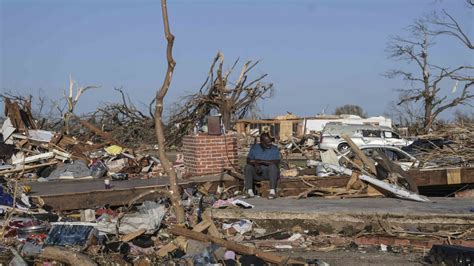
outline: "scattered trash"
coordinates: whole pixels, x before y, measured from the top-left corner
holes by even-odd
[[[239,233],[243,235],[244,234],[248,232],[252,231],[252,222],[249,220],[242,220],[229,224],[224,223],[221,227],[225,230],[232,228]]]
[[[31,225],[33,226],[28,226],[22,227],[17,229],[17,237],[21,239],[26,239],[32,236],[33,235],[44,234],[46,233],[48,228],[47,227],[46,225]]]
[[[122,147],[115,145],[111,145],[113,146],[110,146],[104,149],[108,154],[113,155],[114,155],[114,156],[119,154],[122,153],[123,149]]]
[[[160,226],[162,220],[168,209],[163,205],[155,202],[145,201],[142,205],[138,207],[138,212],[130,213],[125,214],[120,220],[119,225],[118,232],[122,234],[128,234],[143,229],[149,234],[153,234]],[[119,219],[114,217],[110,222],[104,221],[99,221],[96,227],[100,232],[111,233],[115,233],[117,230],[116,226]]]
[[[254,208],[254,205],[248,203],[244,201],[239,199],[236,199],[232,201],[232,205],[245,209]]]
[[[107,168],[105,165],[102,161],[98,159],[94,159],[90,167],[90,175],[94,177],[95,178],[99,178],[103,176],[107,172]]]
[[[89,209],[85,209],[87,210],[81,210],[80,216],[81,214],[81,219],[79,219],[83,222],[90,222],[95,221],[95,210]]]
[[[238,169],[226,170],[219,181],[207,181],[185,180],[180,188],[183,192],[180,202],[185,210],[185,223],[178,226],[175,211],[170,202],[169,188],[162,185],[141,193],[146,187],[132,188],[141,200],[110,204],[113,193],[128,193],[126,184],[154,177],[165,175],[162,163],[156,158],[157,148],[155,144],[131,149],[113,139],[111,134],[85,121],[78,122],[84,127],[73,134],[43,130],[26,108],[16,109],[17,102],[11,101],[7,103],[8,115],[2,126],[3,142],[0,142],[0,214],[4,220],[4,246],[0,246],[0,264],[21,265],[39,264],[48,265],[62,264],[85,265],[104,264],[165,265],[184,262],[205,265],[223,263],[227,265],[292,264],[329,265],[320,259],[305,260],[294,258],[293,251],[329,251],[337,249],[364,250],[363,238],[371,235],[381,239],[388,230],[393,238],[411,234],[426,238],[431,236],[440,241],[460,243],[473,235],[468,232],[421,232],[419,228],[407,229],[398,224],[388,225],[380,223],[381,228],[343,228],[337,233],[327,233],[324,229],[335,231],[338,221],[329,221],[313,230],[312,224],[303,223],[285,229],[286,221],[276,224],[257,218],[268,187],[268,181],[260,181],[255,191],[260,197],[248,202],[238,198],[242,191],[241,183],[230,181],[225,174],[244,180]],[[348,147],[357,150],[351,156],[332,150],[320,152],[317,147],[320,137],[318,132],[305,132],[300,136],[291,136],[292,132],[285,129],[279,142],[283,156],[278,192],[282,194],[277,203],[293,198],[316,197],[334,199],[357,197],[394,197],[424,202],[430,201],[401,183],[407,181],[406,174],[380,158],[364,156],[356,147]],[[42,186],[60,187],[69,179],[80,185],[87,183],[78,179],[92,179],[91,184],[98,188],[104,199],[100,204],[88,204],[87,209],[75,208],[59,210],[48,205],[43,196],[36,196],[31,190],[31,183],[44,182]],[[473,252],[468,248],[451,245],[446,247],[433,247],[429,257],[436,262],[450,262],[454,256],[466,258]],[[464,131],[455,140],[444,142],[429,152],[423,151],[425,158],[441,154],[453,154],[442,147],[449,145],[469,144],[470,132]],[[173,166],[180,178],[186,179],[186,147],[178,148]],[[240,151],[244,151],[259,132],[270,130],[263,127],[251,129],[242,138]],[[461,171],[446,170],[448,183],[462,182]],[[454,147],[458,153],[464,155],[463,163],[472,161],[469,151]],[[381,252],[393,251],[395,247],[376,242]],[[238,214],[216,219],[215,212],[234,212]],[[282,128],[291,129],[299,125],[284,122]],[[295,219],[288,222],[307,221],[295,212]],[[422,141],[409,147],[411,152],[420,147]],[[440,165],[461,163],[449,160]],[[302,157],[291,162],[290,156]],[[306,167],[301,163],[307,161]]]

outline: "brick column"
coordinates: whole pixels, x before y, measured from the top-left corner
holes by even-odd
[[[237,140],[234,135],[224,135],[218,136],[203,134],[199,135],[189,135],[184,137],[183,142],[183,146],[184,162],[187,173],[194,175],[200,175],[217,173],[221,173],[224,168],[231,168],[233,164],[238,169]]]

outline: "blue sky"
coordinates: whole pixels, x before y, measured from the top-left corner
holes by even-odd
[[[166,100],[168,105],[183,95],[197,90],[205,79],[211,60],[219,49],[223,52],[229,65],[239,56],[242,61],[250,59],[263,59],[262,63],[255,69],[255,74],[268,73],[267,81],[275,84],[275,96],[261,104],[264,115],[269,116],[291,112],[300,115],[313,115],[325,111],[329,114],[338,106],[348,103],[361,105],[370,115],[379,115],[387,111],[388,104],[398,96],[394,90],[408,85],[401,80],[390,80],[382,76],[384,72],[398,66],[406,66],[405,62],[395,62],[387,58],[385,47],[391,35],[404,34],[403,30],[416,18],[431,11],[445,9],[455,16],[472,37],[474,9],[469,10],[463,0],[406,0],[390,1],[386,0],[266,1],[221,0],[209,1],[168,1],[171,29],[176,37],[174,53],[177,64],[171,88]],[[138,105],[147,105],[161,84],[166,68],[164,40],[160,5],[158,0],[67,0],[1,0],[1,40],[0,89],[15,91],[19,93],[37,95],[39,90],[51,99],[60,98],[67,87],[69,74],[82,85],[100,85],[100,89],[89,91],[82,97],[77,107],[79,113],[90,111],[103,103],[119,100],[113,87],[123,87]],[[454,66],[474,62],[473,54],[454,40],[439,39],[431,57],[437,64]]]

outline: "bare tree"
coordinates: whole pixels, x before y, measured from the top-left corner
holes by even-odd
[[[223,123],[226,128],[230,129],[234,120],[243,118],[257,107],[258,100],[267,98],[272,96],[273,84],[261,83],[268,74],[262,74],[253,79],[249,77],[251,70],[261,61],[247,61],[243,66],[238,76],[234,82],[230,81],[230,77],[239,62],[239,58],[235,61],[229,70],[223,71],[224,59],[224,55],[219,51],[211,63],[208,75],[199,92],[183,98],[184,104],[176,106],[170,117],[169,126],[166,134],[171,137],[169,140],[168,145],[178,144],[184,135],[190,132],[194,126],[196,122],[202,121],[212,110],[217,110],[222,116]]]
[[[474,96],[469,89],[473,82],[470,77],[461,74],[466,70],[473,69],[469,66],[460,66],[455,68],[443,67],[431,63],[429,55],[431,45],[433,45],[432,38],[436,35],[429,29],[426,20],[418,20],[408,28],[411,34],[411,38],[393,37],[387,48],[391,58],[398,60],[403,60],[414,64],[417,71],[413,72],[399,69],[393,70],[386,73],[386,77],[393,78],[400,77],[409,82],[412,88],[408,89],[400,89],[401,95],[398,105],[408,102],[421,102],[423,109],[423,131],[427,132],[432,127],[433,123],[440,113],[448,109],[459,105],[468,104]],[[451,94],[456,93],[459,82],[463,88],[457,96],[448,98],[446,91],[441,91],[442,87],[442,81],[447,80],[456,80],[456,84]]]
[[[90,89],[97,88],[99,87],[95,86],[89,86],[83,87],[79,86],[76,82],[76,94],[75,96],[73,95],[74,87],[75,82],[73,81],[71,76],[70,75],[69,82],[69,92],[67,96],[65,91],[64,96],[67,102],[67,112],[65,112],[63,117],[64,119],[64,126],[66,134],[69,134],[70,126],[70,120],[73,115],[75,107],[81,95],[86,91]]]
[[[159,148],[159,158],[162,165],[170,180],[171,194],[171,198],[178,224],[183,224],[185,221],[185,216],[184,209],[181,203],[181,195],[177,181],[177,174],[172,165],[166,156],[165,150],[166,148],[165,142],[164,127],[162,119],[163,105],[163,101],[170,86],[174,70],[176,63],[173,58],[172,51],[173,51],[174,37],[170,30],[168,16],[166,0],[161,0],[162,13],[165,36],[167,43],[167,50],[166,54],[167,58],[167,71],[162,85],[159,91],[157,91],[155,99],[155,112],[154,116],[155,122],[155,130]]]
[[[355,115],[359,116],[363,118],[367,117],[367,115],[363,110],[363,108],[357,105],[347,104],[336,108],[334,114],[337,115],[347,114],[351,115]]]
[[[114,88],[121,95],[121,102],[104,103],[94,111],[88,114],[88,122],[96,125],[104,131],[109,131],[114,139],[130,147],[135,147],[144,144],[156,143],[156,138],[154,122],[154,118],[141,111],[132,101],[124,89],[120,88]]]

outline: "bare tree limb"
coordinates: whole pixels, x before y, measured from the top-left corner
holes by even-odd
[[[440,35],[445,35],[452,36],[456,38],[461,41],[464,45],[470,49],[474,49],[474,45],[471,41],[470,37],[466,34],[454,17],[449,14],[446,10],[443,11],[444,16],[447,17],[447,21],[443,20],[436,16],[430,20],[431,23],[440,27],[439,29],[433,31],[433,34]],[[473,0],[467,0],[468,3]]]

